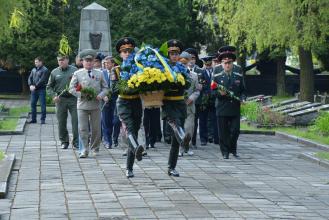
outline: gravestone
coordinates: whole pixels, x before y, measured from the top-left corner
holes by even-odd
[[[287,109],[283,111],[281,111],[282,114],[286,114],[295,112],[300,111],[311,108],[317,107],[321,105],[321,103],[310,103],[305,105],[304,105],[297,108],[293,108]]]
[[[286,105],[298,102],[299,100],[297,98],[294,98],[290,99],[277,103],[266,106],[269,108],[276,108],[280,106]]]
[[[298,102],[286,105],[275,107],[277,108],[273,108],[273,111],[281,112],[288,109],[292,109],[295,108],[295,109],[308,104],[311,102],[303,101],[305,102]]]
[[[317,107],[309,108],[304,110],[291,113],[287,114],[290,116],[294,118],[296,126],[297,125],[308,125],[314,121],[314,120],[318,115],[320,111],[329,111],[329,104],[325,105],[322,105]]]
[[[105,55],[112,55],[111,41],[110,28],[109,17],[109,13],[107,9],[100,5],[95,2],[82,9],[81,14],[80,24],[79,47],[79,52],[84,49],[93,49]]]

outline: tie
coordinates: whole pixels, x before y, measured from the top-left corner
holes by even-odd
[[[92,73],[91,75],[92,71],[90,70],[88,70],[88,75],[91,79],[92,77]]]

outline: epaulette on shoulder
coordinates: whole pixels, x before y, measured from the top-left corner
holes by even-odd
[[[223,72],[219,72],[221,73],[214,74],[214,78],[215,77],[223,75]]]
[[[74,72],[77,74],[86,70],[83,68],[79,69]]]
[[[232,73],[236,75],[237,75],[241,77],[242,77],[242,74],[235,72]]]

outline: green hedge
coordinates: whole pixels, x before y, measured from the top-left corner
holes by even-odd
[[[310,128],[315,132],[317,132],[324,136],[328,136],[329,134],[329,112],[321,112],[317,118],[316,119],[314,125]]]

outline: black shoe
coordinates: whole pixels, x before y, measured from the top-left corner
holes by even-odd
[[[133,171],[131,170],[126,170],[126,176],[127,178],[131,178],[134,177]]]
[[[224,154],[223,157],[225,159],[229,159],[229,155],[228,154]]]
[[[138,160],[136,161],[141,161],[143,156],[144,149],[140,144],[135,150],[135,158]]]
[[[203,146],[207,145],[207,142],[201,142],[201,146]]]
[[[144,148],[149,149],[149,145],[145,145],[147,146]]]
[[[40,124],[45,124],[45,121],[43,119]]]
[[[114,147],[118,147],[118,142],[114,142]]]
[[[170,176],[179,177],[179,173],[174,169],[169,169],[168,172],[169,177]]]
[[[155,148],[154,143],[153,145],[151,144],[150,148]]]
[[[208,140],[209,143],[213,143],[213,139],[211,138],[209,139]]]
[[[37,121],[35,120],[28,120],[27,123],[30,124],[37,123]]]
[[[240,157],[237,153],[233,153],[233,156],[236,158],[240,158]]]
[[[61,146],[62,149],[68,149],[69,144],[67,143],[62,143]]]

